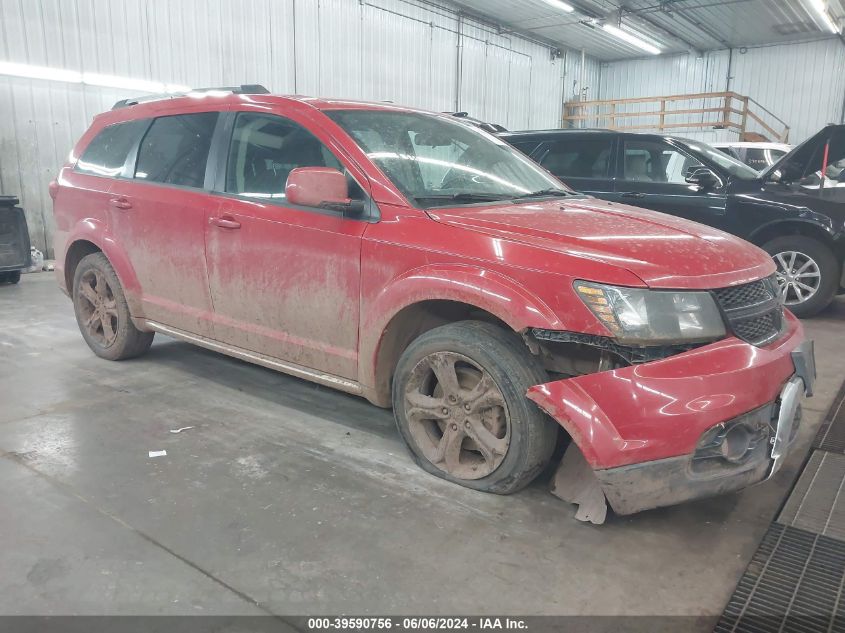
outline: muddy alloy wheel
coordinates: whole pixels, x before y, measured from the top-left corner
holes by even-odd
[[[549,381],[548,375],[519,336],[511,330],[486,322],[467,320],[447,324],[431,329],[415,338],[403,352],[394,369],[391,393],[397,429],[417,464],[428,473],[468,488],[499,494],[511,494],[527,486],[547,465],[558,442],[560,426],[524,396],[529,387]]]
[[[488,373],[467,357],[453,352],[437,352],[424,357],[413,370],[405,388],[405,413],[411,435],[428,460],[438,468],[458,479],[477,479],[487,476],[499,467],[508,451],[510,440],[510,427],[506,403],[502,392]]]
[[[73,289],[74,312],[83,338],[94,353],[107,360],[122,360],[138,356],[148,351],[155,333],[138,330],[135,325],[119,279],[107,257],[99,251],[84,257],[73,272],[73,283],[68,285]]]
[[[80,300],[80,310],[83,321],[81,325],[85,327],[90,337],[103,347],[110,347],[117,339],[119,313],[114,293],[102,272],[96,269],[89,269],[81,277],[78,289]]]

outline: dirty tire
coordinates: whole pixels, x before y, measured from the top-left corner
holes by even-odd
[[[776,238],[766,243],[763,247],[775,260],[779,277],[782,272],[782,264],[778,262],[778,254],[796,252],[804,263],[810,258],[817,269],[820,277],[814,293],[805,300],[798,303],[788,304],[787,308],[800,318],[813,317],[830,304],[838,290],[840,278],[840,269],[835,255],[826,245],[812,238],[799,235],[791,235]],[[791,299],[795,299],[794,295],[790,294]]]
[[[396,425],[418,465],[431,474],[473,489],[500,494],[509,494],[524,488],[546,467],[555,449],[559,435],[559,426],[524,396],[529,387],[548,381],[548,376],[517,335],[498,326],[478,321],[464,321],[438,327],[423,334],[411,343],[400,358],[393,377],[392,396]],[[457,382],[440,379],[434,368],[449,367],[455,371],[443,375],[457,376]],[[454,384],[454,389],[441,387],[441,382]],[[458,446],[453,452],[448,445]],[[451,452],[452,460],[444,456]]]
[[[97,356],[110,360],[122,360],[138,356],[146,352],[153,341],[154,333],[140,331],[132,323],[129,310],[121,285],[113,268],[103,253],[93,253],[83,258],[75,269],[72,294],[75,314],[81,332],[87,344]]]

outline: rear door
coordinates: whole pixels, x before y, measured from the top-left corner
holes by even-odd
[[[363,219],[344,216],[343,212],[295,206],[286,201],[285,187],[288,174],[296,167],[319,166],[333,167],[347,172],[351,197],[366,199],[366,179],[353,163],[344,158],[333,141],[303,115],[278,116],[259,109],[234,113],[227,148],[221,155],[216,186],[220,207],[206,218],[209,282],[215,310],[215,336],[220,341],[308,368],[356,380],[360,285],[361,238],[368,223]]]
[[[679,147],[662,140],[644,139],[631,135],[622,137],[618,174],[616,185],[617,198],[620,202],[663,212],[718,227],[725,225],[727,183],[723,180],[716,186],[707,189],[686,182],[686,177],[690,169],[703,166],[699,160]]]
[[[89,142],[71,169],[63,169],[59,180],[62,184],[55,202],[54,211],[56,221],[55,242],[57,256],[61,258],[67,246],[66,241],[76,222],[89,219],[109,225],[111,211],[109,192],[117,178],[124,174],[128,158],[149,124],[149,120],[142,119],[116,123],[103,128]]]
[[[109,194],[111,202],[111,223],[114,233],[127,254],[139,281],[144,315],[149,320],[192,333],[208,336],[212,335],[212,307],[208,286],[204,246],[205,226],[210,208],[218,203],[206,190],[207,161],[212,138],[220,116],[220,112],[193,112],[159,117],[152,121],[131,158],[128,172],[133,177],[115,180]]]
[[[577,191],[603,198],[612,199],[614,188],[612,176],[615,151],[615,136],[610,134],[580,135],[567,133],[545,143],[543,147],[535,152],[532,158],[570,187]]]

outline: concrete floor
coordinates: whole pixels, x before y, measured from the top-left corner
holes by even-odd
[[[429,476],[413,465],[394,428],[391,414],[356,398],[159,336],[148,356],[119,364],[98,359],[88,350],[77,329],[70,302],[57,290],[51,273],[26,275],[19,286],[0,286],[0,554],[0,614],[312,614],[316,613],[421,614],[662,614],[706,616],[689,620],[689,630],[708,630],[723,607],[794,478],[818,424],[843,379],[845,303],[841,298],[820,318],[805,322],[818,347],[818,395],[808,403],[800,446],[781,473],[771,481],[738,494],[608,521],[602,528],[575,522],[573,508],[548,494],[542,481],[514,496],[502,497],[469,491]],[[148,458],[150,450],[167,450],[167,457]],[[195,427],[174,435],[170,429]]]

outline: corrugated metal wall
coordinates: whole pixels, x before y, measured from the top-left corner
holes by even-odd
[[[414,0],[178,0],[0,0],[0,60],[196,86],[261,83],[276,92],[382,100],[439,110],[460,109],[514,129],[559,126],[565,65],[552,57],[550,48],[462,17],[445,6]],[[95,113],[109,108],[117,99],[138,94],[71,84],[0,76],[0,192],[20,195],[28,213],[34,246],[51,251],[51,210],[47,187],[74,142],[85,130]],[[598,63],[591,60],[590,82],[598,86]]]
[[[600,99],[610,99],[721,91],[730,90],[753,98],[790,126],[790,143],[797,143],[809,137],[826,123],[842,121],[845,98],[845,47],[836,38],[813,42],[734,50],[732,56],[727,50],[710,52],[697,59],[693,54],[608,63],[602,65]],[[711,131],[697,135],[713,138],[730,138],[729,133]]]

